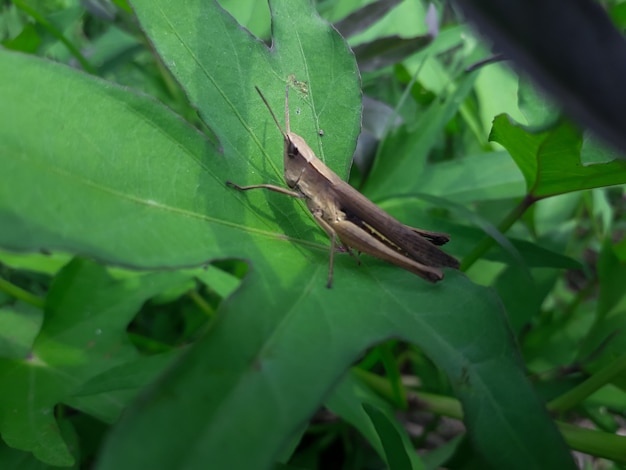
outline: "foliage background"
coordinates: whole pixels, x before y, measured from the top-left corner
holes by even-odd
[[[262,3],[187,1],[184,8],[167,1],[99,3],[15,1],[3,4],[2,17],[0,151],[0,240],[1,252],[0,363],[0,461],[6,468],[35,467],[158,468],[264,468],[279,462],[286,467],[411,468],[491,466],[495,468],[572,468],[571,448],[588,453],[604,468],[623,463],[624,371],[623,339],[624,293],[623,189],[626,167],[612,152],[568,122],[506,64],[492,64],[469,73],[467,68],[490,55],[485,47],[447,5],[436,4],[442,28],[434,38],[427,3],[319,1],[316,11],[346,36],[353,52],[306,0],[271,2],[271,47],[249,34],[270,41],[270,11]],[[290,85],[291,125],[332,169],[349,180],[375,202],[407,224],[451,233],[450,252],[462,259],[464,274],[448,271],[444,282],[430,286],[410,274],[363,255],[361,267],[346,255],[338,256],[333,290],[325,289],[328,242],[300,202],[261,192],[240,194],[225,187],[225,181],[282,184],[281,138],[253,86],[261,88],[281,120],[284,85]],[[619,27],[621,6],[606,5]]]

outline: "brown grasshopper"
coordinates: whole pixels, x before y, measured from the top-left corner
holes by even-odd
[[[433,232],[406,226],[385,212],[340,178],[317,157],[302,137],[290,131],[287,85],[285,103],[285,121],[286,131],[282,128],[267,101],[259,89],[255,87],[283,136],[284,142],[284,175],[286,183],[293,191],[270,184],[239,186],[229,181],[227,185],[242,191],[263,188],[293,197],[305,199],[307,206],[317,222],[330,237],[331,243],[327,288],[332,286],[334,256],[338,238],[341,245],[352,255],[352,248],[389,262],[432,282],[437,282],[443,278],[442,267],[458,268],[460,262],[437,247],[450,241],[446,233]]]

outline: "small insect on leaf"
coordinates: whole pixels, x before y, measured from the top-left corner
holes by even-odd
[[[308,85],[306,81],[301,81],[297,80],[295,74],[291,74],[287,77],[288,85],[295,89],[299,91],[301,94],[306,95],[308,94]]]

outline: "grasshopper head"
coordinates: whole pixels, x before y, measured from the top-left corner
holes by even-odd
[[[286,131],[282,128],[265,97],[261,92],[257,86],[255,88],[269,111],[276,125],[283,136],[284,142],[284,176],[287,184],[291,189],[296,187],[306,169],[308,163],[316,159],[315,155],[304,139],[298,135],[290,131],[289,109],[288,102],[288,85],[285,91],[285,121]]]
[[[284,175],[287,185],[291,188],[295,188],[306,169],[308,163],[307,156],[312,152],[302,137],[294,133],[290,132],[284,135]]]

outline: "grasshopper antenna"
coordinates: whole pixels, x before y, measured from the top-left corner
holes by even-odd
[[[285,121],[286,129],[287,133],[290,133],[290,118],[288,102],[289,102],[288,95],[289,87],[290,86],[286,85],[285,98]]]
[[[283,129],[279,123],[273,111],[268,102],[260,90],[256,85],[255,88],[271,115],[275,123],[279,129],[281,133],[286,140],[289,140],[287,133]],[[288,112],[287,101],[286,102],[286,120],[287,132],[289,132],[289,116]],[[286,101],[288,97],[288,86],[286,89]]]

